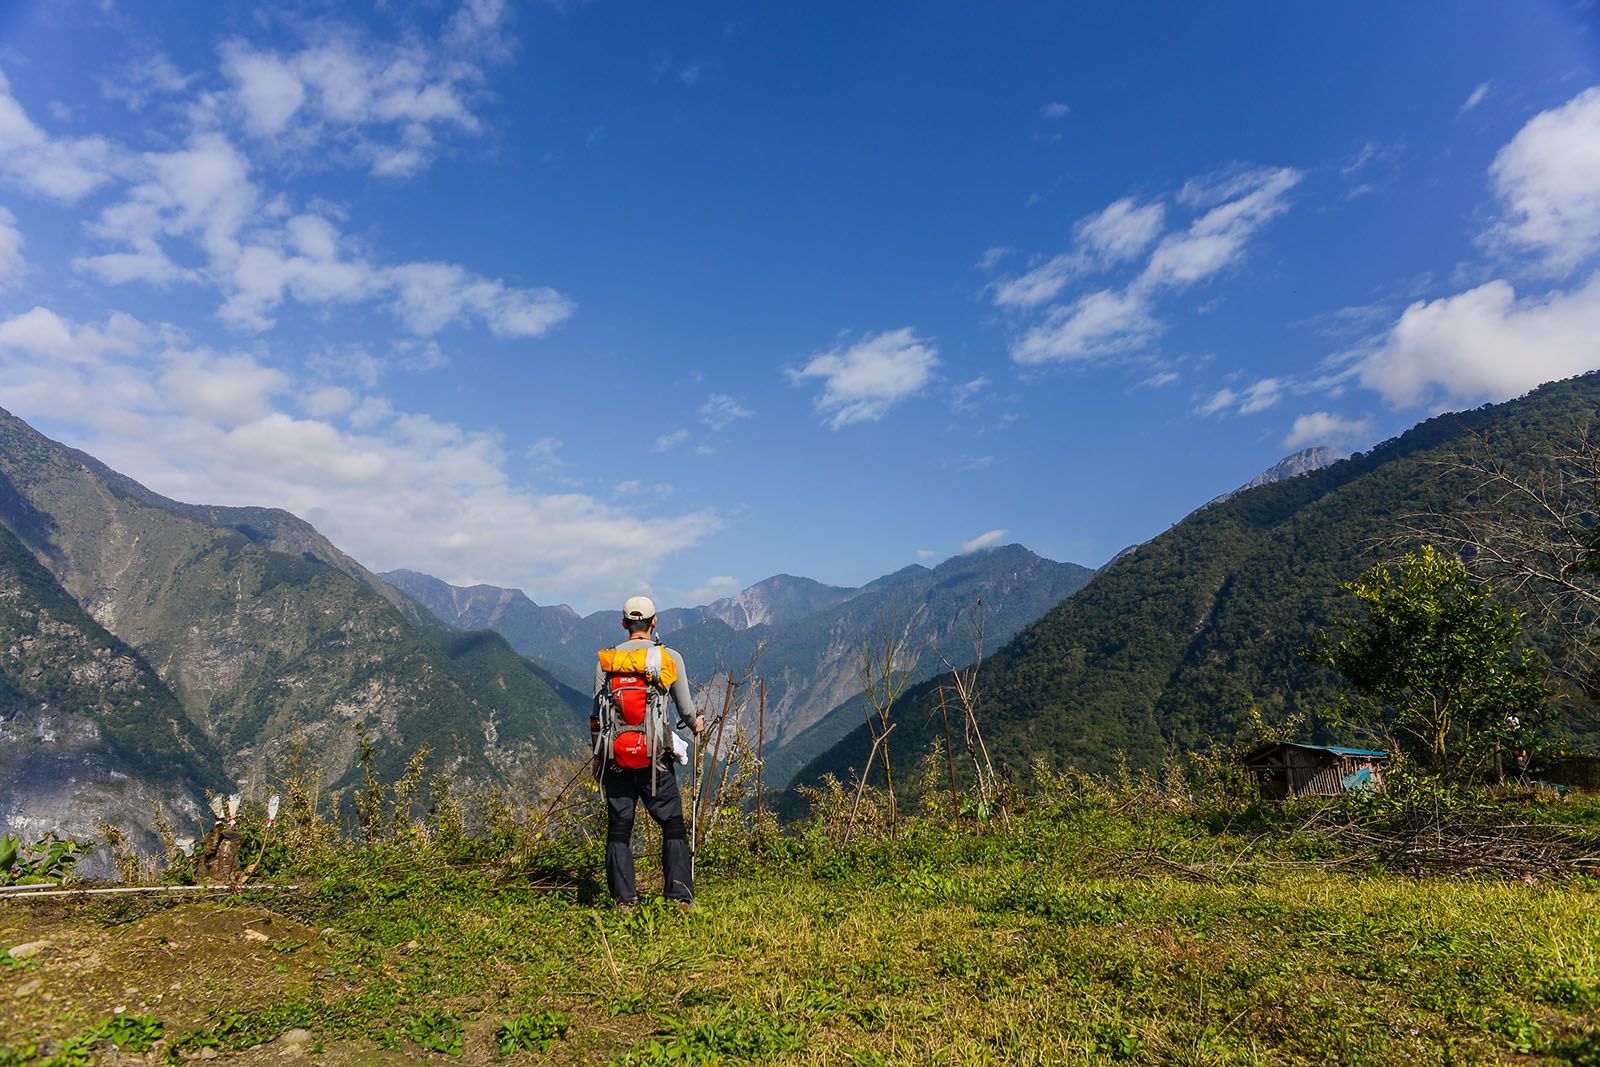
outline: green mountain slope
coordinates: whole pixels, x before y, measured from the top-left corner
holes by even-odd
[[[1169,531],[1115,561],[1082,590],[1033,624],[988,660],[980,676],[981,720],[994,759],[1022,774],[1036,757],[1090,771],[1109,771],[1121,753],[1136,767],[1154,767],[1171,748],[1186,749],[1235,734],[1252,701],[1270,722],[1304,712],[1309,736],[1330,741],[1341,737],[1316,717],[1335,698],[1336,678],[1299,658],[1296,651],[1344,605],[1335,585],[1394,553],[1377,545],[1398,533],[1407,514],[1449,510],[1472,497],[1473,482],[1438,461],[1465,448],[1475,433],[1510,464],[1524,463],[1553,438],[1592,421],[1600,407],[1600,375],[1548,385],[1518,401],[1435,417],[1368,452],[1298,478],[1256,488],[1194,513]],[[907,693],[893,740],[895,758],[910,763],[943,731],[934,682]],[[814,782],[825,772],[848,776],[863,760],[871,740],[863,726],[806,767],[795,782]]]
[[[229,774],[243,774],[296,728],[311,734],[329,778],[342,779],[352,771],[355,720],[364,721],[377,739],[383,770],[395,771],[417,745],[429,744],[441,766],[476,780],[508,774],[510,764],[581,747],[582,712],[571,693],[518,657],[499,636],[487,638],[467,657],[442,645],[460,636],[433,624],[417,625],[420,609],[360,568],[298,519],[269,509],[203,508],[167,500],[81,454],[50,441],[10,415],[0,411],[0,516],[92,617],[140,652],[177,696],[190,720],[229,757]]]

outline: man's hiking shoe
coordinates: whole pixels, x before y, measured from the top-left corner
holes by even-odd
[[[622,916],[628,916],[633,914],[637,906],[637,901],[633,902],[627,902],[619,903],[616,908],[617,913]]]
[[[680,911],[685,913],[701,911],[700,905],[695,900],[680,900],[676,902]]]

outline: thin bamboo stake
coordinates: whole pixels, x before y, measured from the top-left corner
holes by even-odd
[[[756,811],[757,851],[759,852],[764,796],[764,749],[765,741],[764,724],[765,702],[765,681],[764,676],[759,679],[758,725],[757,762],[757,788]]]
[[[0,898],[0,900],[15,900],[51,897],[145,893],[214,892],[237,893],[263,891],[296,891],[300,889],[299,885],[242,884],[238,885],[171,886],[142,886],[75,889],[55,889],[39,892],[14,893]]]

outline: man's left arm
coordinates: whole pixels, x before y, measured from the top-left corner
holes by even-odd
[[[678,712],[678,726],[690,728],[693,732],[698,733],[704,728],[703,718],[697,712],[687,680],[687,669],[681,656],[675,650],[667,649],[668,654],[672,657],[676,667],[676,677],[671,687],[672,697]]]

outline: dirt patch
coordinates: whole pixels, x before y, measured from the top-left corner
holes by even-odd
[[[143,902],[132,907],[11,902],[0,903],[0,949],[23,944],[38,945],[23,964],[0,968],[0,1015],[8,1019],[6,1042],[13,1045],[61,1040],[119,1013],[161,1018],[170,1036],[206,1024],[221,1013],[255,1011],[273,1002],[309,996],[319,980],[328,980],[324,932],[257,905],[234,902]]]

